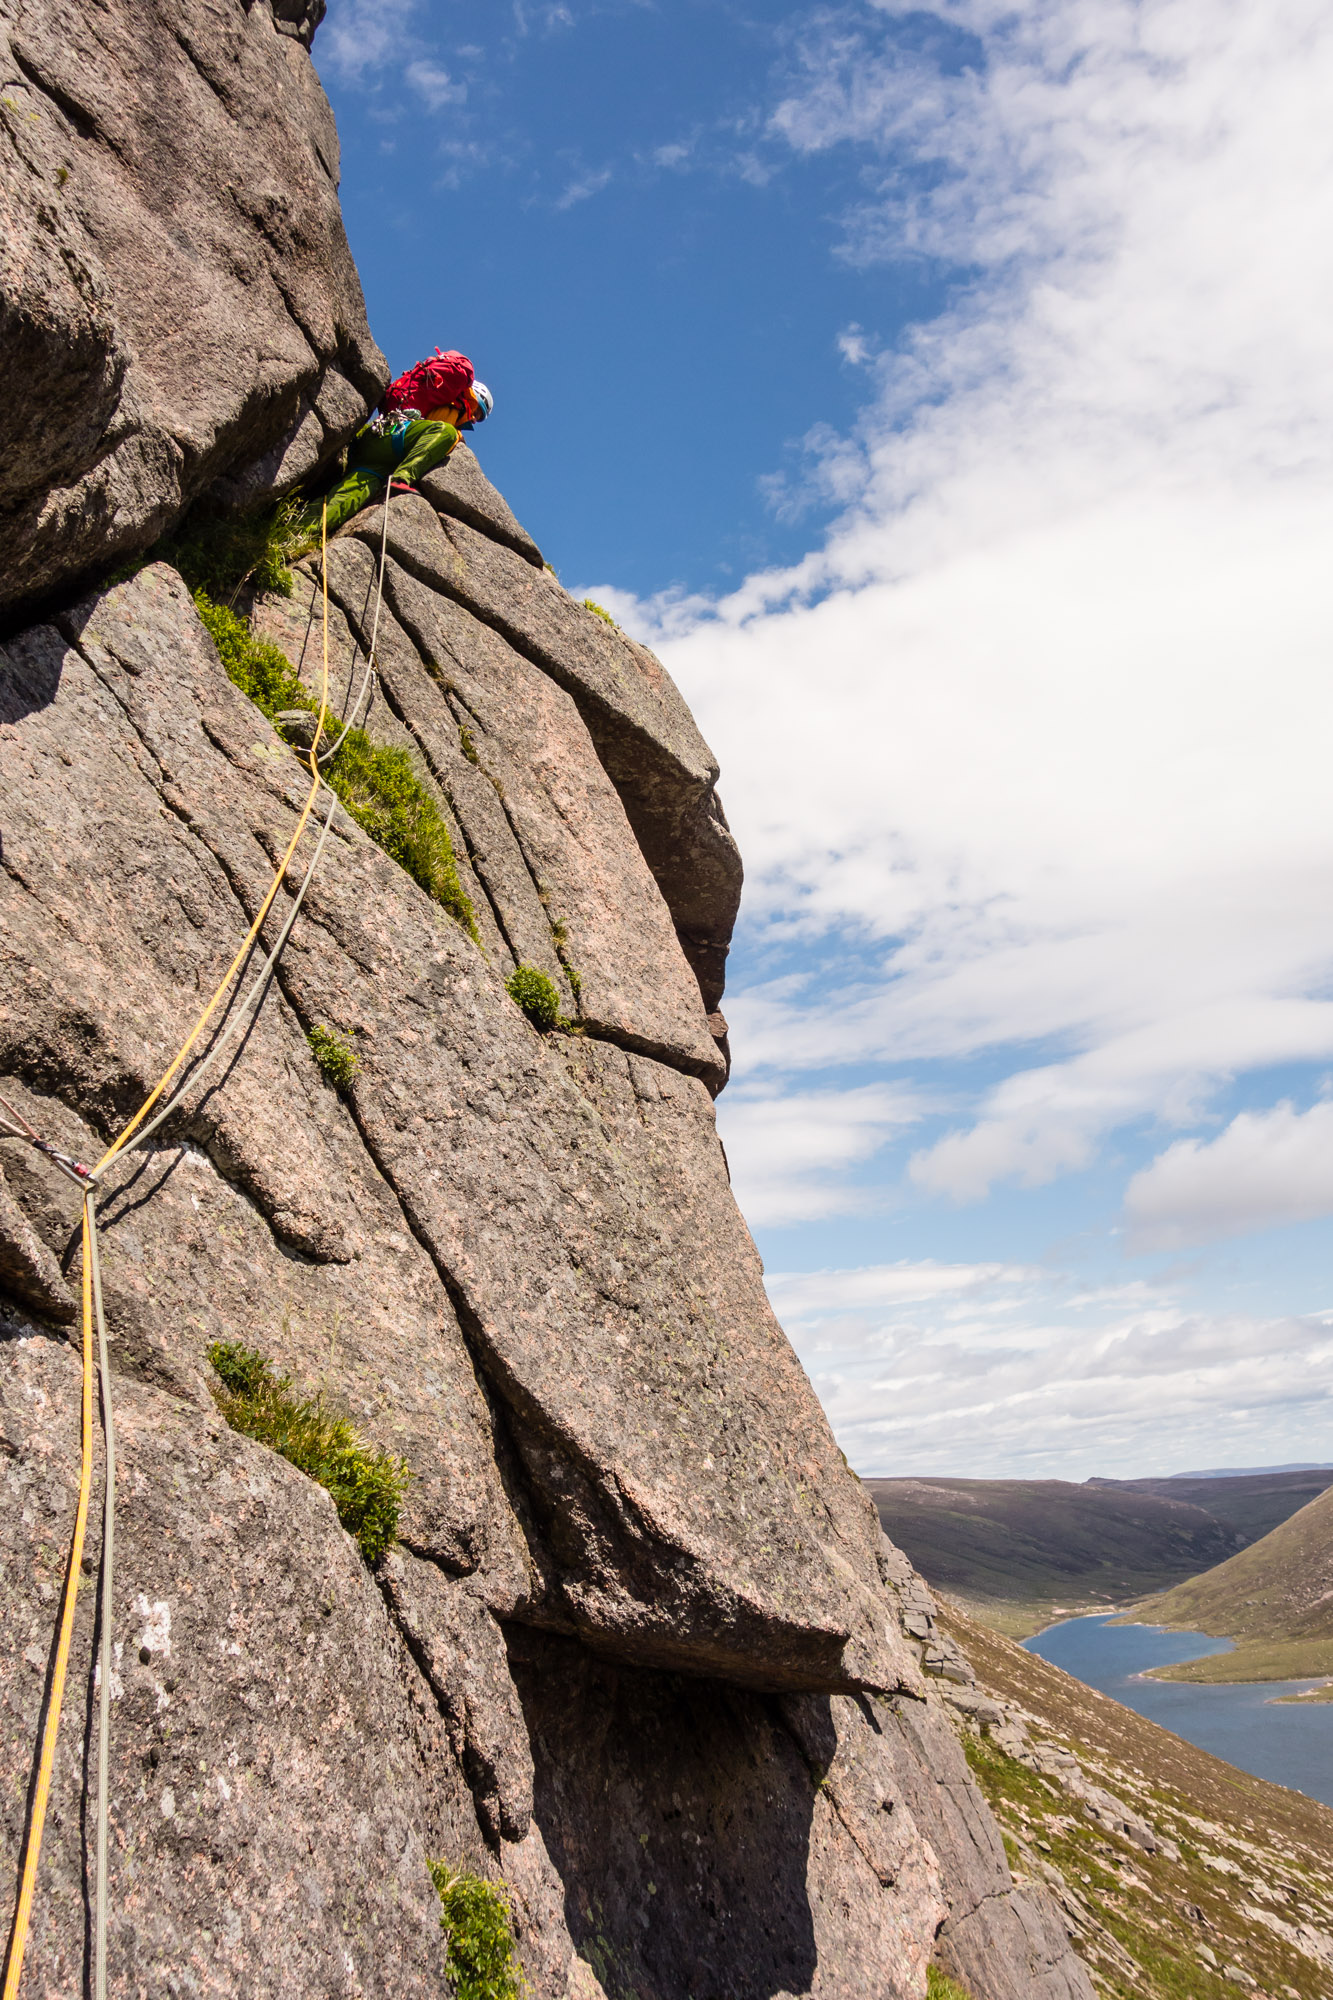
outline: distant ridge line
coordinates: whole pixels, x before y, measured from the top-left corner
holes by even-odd
[[[1217,1468],[1162,1476],[1170,1479],[1248,1477],[1256,1477],[1276,1473],[1333,1470],[1333,1465],[1328,1462],[1293,1462],[1256,1467],[1232,1468]]]

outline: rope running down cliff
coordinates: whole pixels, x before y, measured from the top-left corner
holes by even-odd
[[[105,1447],[105,1476],[100,1582],[99,1732],[96,1819],[96,1894],[94,1988],[96,2000],[107,2000],[107,1967],[110,1692],[113,1657],[111,1634],[115,1512],[115,1434],[112,1389],[102,1296],[96,1201],[102,1177],[119,1157],[141,1146],[215,1065],[259,1005],[312,880],[338,809],[333,797],[309,863],[274,945],[220,1037],[149,1123],[143,1122],[176,1076],[212,1018],[256,942],[314,810],[322,784],[320,765],[329,761],[352,726],[370,684],[382,602],[388,525],[387,494],[374,616],[365,672],[348,720],[330,750],[318,752],[328,705],[327,507],[320,522],[323,632],[321,698],[309,760],[311,786],[294,832],[256,916],[229,967],[183,1043],[151,1092],[92,1169],[70,1158],[41,1137],[22,1115],[1,1099],[0,1137],[21,1138],[48,1156],[82,1189],[82,1382],[80,1482],[32,1810],[24,1846],[18,1899],[0,2000],[17,2000],[27,1945],[66,1680],[93,1475],[92,1394],[96,1345]]]

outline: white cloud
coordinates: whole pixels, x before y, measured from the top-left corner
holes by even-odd
[[[1029,1269],[998,1264],[946,1264],[931,1260],[916,1262],[903,1260],[893,1264],[838,1270],[770,1274],[766,1281],[769,1296],[777,1313],[816,1327],[825,1316],[893,1307],[967,1293],[1001,1284],[1012,1286],[1025,1285],[1040,1274]]]
[[[1137,1284],[1081,1292],[1057,1273],[1025,1267],[925,1264],[769,1276],[768,1290],[854,1467],[865,1476],[936,1472],[985,1476],[1068,1477],[1164,1473],[1209,1463],[1252,1463],[1321,1455],[1333,1390],[1333,1315],[1281,1318],[1191,1314],[1166,1290]]]
[[[318,64],[332,70],[345,82],[365,81],[372,72],[397,63],[416,38],[414,21],[419,11],[419,0],[331,0],[328,14],[316,43]]]
[[[1333,308],[1333,18],[1314,0],[1283,0],[1260,14],[1238,0],[1046,0],[1016,12],[991,0],[962,0],[937,11],[982,38],[985,60],[948,77],[841,23],[806,48],[804,73],[773,125],[795,150],[847,145],[889,161],[878,197],[848,219],[848,255],[955,258],[982,273],[951,312],[871,364],[880,390],[854,443],[858,494],[824,548],[790,570],[756,575],[716,606],[672,596],[616,614],[658,641],[722,759],[727,807],[748,862],[747,919],[806,944],[849,934],[881,952],[883,975],[731,998],[741,1076],[801,1071],[822,1062],[922,1061],[1006,1052],[1007,1074],[913,1170],[920,1186],[971,1197],[1008,1175],[1035,1183],[1086,1165],[1113,1128],[1154,1115],[1186,1124],[1233,1074],[1271,1061],[1324,1061],[1333,1050],[1324,885],[1333,862],[1324,745],[1333,733],[1327,590],[1333,531],[1333,380],[1324,350]],[[852,478],[846,441],[825,441],[837,477]]]
[[[598,193],[609,184],[613,177],[610,167],[593,171],[589,171],[571,181],[554,204],[557,211],[564,211]]]
[[[876,351],[874,342],[866,336],[863,328],[858,323],[852,323],[837,336],[838,351],[849,365],[860,366],[872,359]]]
[[[464,103],[467,97],[467,86],[454,81],[447,70],[440,65],[429,60],[419,59],[410,63],[404,72],[408,83],[425,102],[428,110],[437,111],[448,105]]]
[[[865,1199],[849,1188],[841,1170],[869,1160],[887,1141],[920,1119],[932,1106],[929,1101],[907,1090],[876,1085],[804,1092],[742,1085],[727,1093],[719,1105],[719,1121],[737,1200],[753,1226],[780,1224],[852,1211],[865,1205]]]
[[[1179,1248],[1270,1226],[1333,1214],[1333,1103],[1323,1102],[1302,1113],[1286,1101],[1269,1110],[1238,1114],[1221,1134],[1207,1143],[1194,1138],[1175,1142],[1129,1182],[1124,1210],[1131,1234],[1131,1246],[1151,1250]]]

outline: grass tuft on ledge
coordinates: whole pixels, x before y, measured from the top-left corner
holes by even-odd
[[[362,729],[352,728],[325,772],[326,780],[355,822],[479,943],[474,910],[460,883],[450,832],[433,798],[421,783],[407,750],[375,744]]]
[[[441,1904],[441,1927],[447,1939],[446,1970],[454,2000],[520,2000],[526,1985],[515,1959],[509,1900],[502,1886],[462,1870],[455,1871],[442,1861],[428,1861],[428,1867]]]
[[[535,1028],[543,1033],[560,1025],[560,1006],[558,989],[547,975],[529,964],[520,964],[505,982],[509,995],[522,1010]]]
[[[366,1562],[372,1562],[396,1540],[400,1508],[410,1475],[406,1462],[364,1444],[348,1420],[330,1415],[318,1400],[299,1399],[291,1394],[291,1377],[276,1375],[266,1356],[237,1342],[214,1342],[207,1357],[222,1387],[212,1389],[217,1406],[231,1428],[274,1450],[331,1494],[342,1526],[354,1537]]]
[[[926,2000],[971,2000],[970,1993],[946,1974],[936,1965],[932,1964],[927,1970]]]
[[[376,745],[362,729],[351,729],[322,775],[354,821],[479,943],[475,912],[461,884],[448,826],[405,749]],[[198,615],[211,636],[230,679],[272,722],[284,709],[317,712],[318,707],[280,647],[256,635],[247,620],[213,599],[203,587],[194,587],[193,598]],[[325,725],[335,736],[341,726],[337,718],[328,715]]]

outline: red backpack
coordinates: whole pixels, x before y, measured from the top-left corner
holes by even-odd
[[[474,378],[473,365],[467,357],[455,351],[443,352],[437,349],[434,356],[420,362],[391,383],[385,395],[383,407],[390,414],[406,409],[413,409],[426,416],[434,409],[450,404],[466,404]]]

